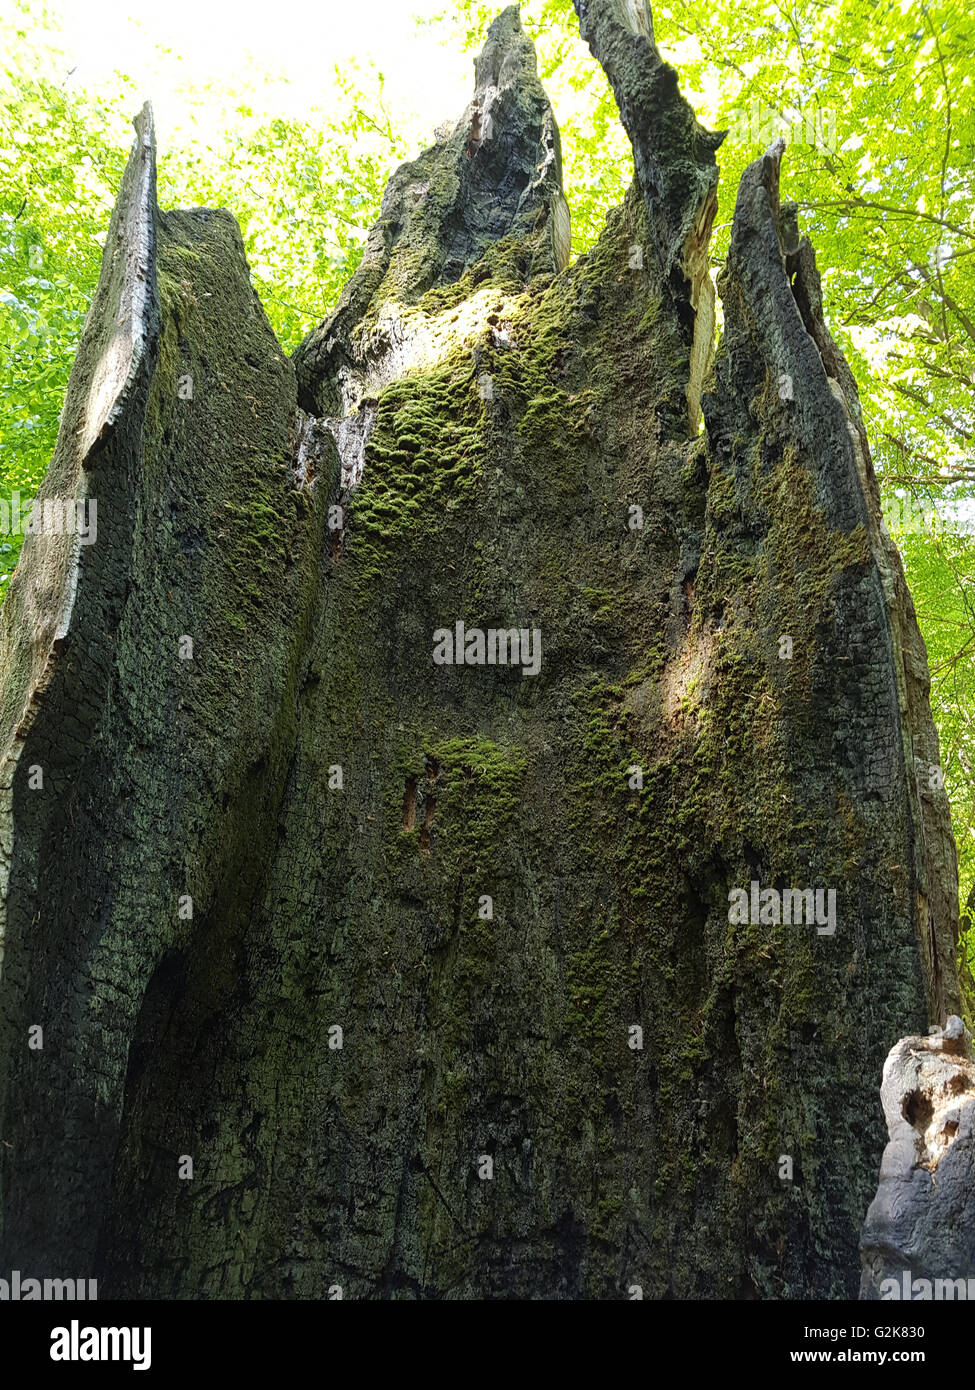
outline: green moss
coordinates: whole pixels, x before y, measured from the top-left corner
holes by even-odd
[[[440,740],[430,747],[429,758],[438,771],[438,813],[433,848],[445,876],[460,875],[471,880],[472,894],[491,874],[495,850],[504,843],[509,821],[518,807],[522,785],[528,764],[528,755],[520,748],[503,748],[485,738],[473,736]]]
[[[418,302],[422,310],[432,316],[462,304],[484,284],[489,283],[502,294],[520,294],[533,277],[534,257],[531,249],[521,237],[506,237],[489,246],[482,257],[454,283],[428,290]]]
[[[479,430],[480,408],[472,362],[462,354],[433,370],[409,374],[387,387],[378,399],[376,420],[367,445],[364,476],[348,508],[344,562],[355,572],[347,579],[351,592],[367,590],[384,575],[397,551],[419,550],[442,529],[445,514],[472,500],[482,468],[483,444]]]
[[[584,950],[569,957],[567,964],[568,999],[567,1021],[581,1033],[590,1047],[595,1048],[605,1041],[608,999],[612,990],[614,973],[608,929],[604,929],[596,934]]]

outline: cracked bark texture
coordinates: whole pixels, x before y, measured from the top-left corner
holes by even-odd
[[[854,383],[824,324],[813,253],[778,200],[779,151],[768,152],[743,178],[724,278],[725,336],[712,362],[704,280],[719,140],[698,126],[653,43],[649,9],[605,2],[578,6],[634,144],[637,179],[592,251],[570,266],[557,130],[514,8],[498,16],[476,67],[476,98],[451,136],[393,175],[362,265],[333,312],[288,362],[251,288],[237,226],[225,212],[157,210],[147,115],[125,176],[45,493],[98,496],[98,543],[70,553],[56,537],[30,536],[1,614],[5,952],[0,990],[0,1262],[38,1276],[94,1275],[104,1297],[242,1297],[498,1298],[722,1297],[854,1296],[859,1237],[883,1143],[875,1078],[895,1039],[957,1010],[955,866],[946,800],[916,770],[937,761],[924,652],[895,550],[885,535]],[[542,669],[433,664],[433,632],[460,619],[470,628],[540,628]],[[837,929],[730,923],[727,894],[750,885],[836,889]],[[27,1048],[28,1026],[40,1023],[44,1050]]]

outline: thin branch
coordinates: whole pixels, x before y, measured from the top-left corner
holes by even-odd
[[[809,209],[833,209],[838,208],[849,213],[859,209],[882,212],[907,218],[923,220],[945,228],[954,234],[975,243],[975,234],[938,216],[917,210],[866,199],[858,195],[845,199],[803,200],[799,206]]]

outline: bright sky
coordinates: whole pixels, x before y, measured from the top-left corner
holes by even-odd
[[[78,67],[71,81],[96,89],[118,70],[134,78],[138,99],[151,98],[162,140],[168,126],[180,126],[185,110],[179,87],[212,83],[231,93],[247,88],[250,105],[276,115],[299,115],[326,104],[332,67],[359,59],[366,71],[370,62],[386,77],[387,103],[396,125],[406,133],[422,133],[426,144],[436,124],[461,115],[473,90],[473,54],[463,53],[451,21],[418,29],[414,16],[427,20],[450,8],[449,0],[358,0],[352,4],[328,0],[48,0],[48,8],[61,22],[60,41]]]

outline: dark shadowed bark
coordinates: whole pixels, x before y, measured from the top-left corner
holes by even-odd
[[[859,1236],[884,1140],[877,1078],[890,1045],[958,1007],[954,849],[927,699],[927,663],[896,552],[885,533],[853,378],[824,325],[814,257],[778,197],[779,149],[746,171],[721,286],[726,326],[716,358],[707,256],[719,138],[701,129],[654,47],[648,9],[578,0],[584,32],[611,81],[634,148],[636,181],[591,252],[571,265],[556,125],[513,7],[496,19],[476,68],[476,98],[452,134],[393,175],[362,264],[333,312],[288,362],[252,292],[237,225],[226,212],[158,212],[146,115],[126,174],[43,495],[98,498],[97,543],[30,536],[1,614],[5,953],[0,991],[1,1263],[46,1275],[97,1275],[104,1295],[263,1297],[567,1298],[818,1296],[856,1293]],[[738,919],[729,897],[819,891],[820,920]]]

